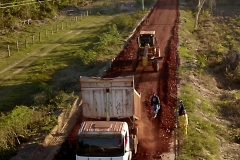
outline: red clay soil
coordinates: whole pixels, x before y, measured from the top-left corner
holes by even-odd
[[[161,159],[162,154],[170,151],[171,146],[170,145],[171,139],[173,138],[172,133],[175,126],[175,108],[177,105],[177,81],[178,57],[177,53],[178,35],[178,20],[179,16],[178,5],[178,0],[159,0],[156,4],[149,15],[136,30],[123,51],[115,59],[110,70],[106,73],[104,77],[113,77],[134,75],[135,85],[136,90],[141,93],[142,101],[142,119],[138,122],[139,132],[139,138],[138,153],[132,158],[135,160],[140,160]],[[136,40],[141,30],[148,30],[146,31],[154,30],[156,31],[156,35],[163,59],[160,63],[160,69],[158,72],[154,72],[152,67],[138,67],[136,72],[132,72],[132,61],[134,53],[136,53],[138,48]],[[152,119],[150,112],[150,99],[153,92],[157,93],[159,95],[161,102],[161,110],[156,119]],[[75,154],[66,150],[65,151],[69,153],[60,156],[56,156],[56,159],[75,159]]]

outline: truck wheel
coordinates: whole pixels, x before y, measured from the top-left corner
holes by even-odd
[[[159,71],[159,64],[157,59],[154,59],[153,66],[155,72]]]
[[[137,67],[137,61],[138,63],[137,59],[133,59],[132,62],[132,71],[135,72]]]

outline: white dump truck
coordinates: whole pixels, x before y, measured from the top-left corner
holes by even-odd
[[[126,77],[108,78],[86,77],[80,77],[82,105],[82,114],[87,120],[82,123],[79,130],[76,145],[76,160],[131,160],[133,155],[137,152],[138,136],[138,128],[135,123],[135,121],[140,119],[141,111],[141,96],[134,88],[134,76],[128,76]]]

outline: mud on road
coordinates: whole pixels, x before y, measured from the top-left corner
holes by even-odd
[[[136,90],[141,93],[142,101],[142,119],[138,122],[139,132],[139,139],[138,152],[132,159],[139,160],[162,159],[174,159],[174,155],[169,157],[168,154],[172,148],[171,143],[174,138],[173,134],[175,126],[175,108],[177,105],[177,80],[178,76],[177,71],[179,62],[177,53],[178,35],[178,26],[179,12],[178,7],[179,3],[178,0],[158,0],[152,10],[144,21],[138,27],[123,51],[116,57],[111,66],[104,76],[109,78],[113,77],[134,75],[135,85]],[[158,47],[160,48],[163,58],[160,64],[160,69],[158,72],[154,72],[152,67],[138,67],[136,72],[132,72],[132,60],[134,55],[137,51],[138,47],[136,42],[141,30],[152,31],[150,30],[155,30],[158,41]],[[150,99],[153,92],[157,93],[159,95],[161,102],[161,109],[160,113],[154,120],[150,115]],[[75,154],[73,151],[69,151],[67,146],[68,144],[66,141],[62,146],[60,152],[56,155],[55,159],[75,159]],[[74,137],[76,134],[82,120],[80,116],[75,126],[70,133],[68,137]]]

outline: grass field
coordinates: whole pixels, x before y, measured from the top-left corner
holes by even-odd
[[[2,35],[0,42],[1,46],[0,51],[0,109],[1,115],[0,134],[3,137],[0,142],[0,158],[7,159],[16,153],[16,137],[23,137],[27,139],[32,136],[38,134],[48,134],[57,122],[57,115],[53,114],[57,110],[67,110],[73,103],[78,95],[80,89],[79,80],[79,76],[92,76],[98,74],[99,70],[103,68],[109,60],[116,56],[121,50],[126,39],[148,10],[134,9],[129,5],[131,10],[127,9],[117,9],[119,2],[115,3],[110,3],[116,7],[111,6],[107,3],[102,3],[100,8],[95,6],[97,10],[94,15],[83,16],[81,21],[78,15],[78,22],[75,16],[71,16],[56,22],[52,21],[42,26],[38,25],[30,26],[16,33],[15,32]],[[19,52],[13,47],[19,41]],[[10,53],[6,52],[7,45],[10,45]],[[27,47],[23,44],[27,38]],[[47,35],[45,38],[45,34],[47,29]],[[32,36],[34,32],[34,42]],[[39,32],[41,38],[39,42]]]

